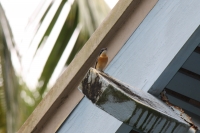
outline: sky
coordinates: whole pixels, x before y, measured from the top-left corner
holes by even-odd
[[[111,9],[115,6],[118,1],[119,0],[105,0],[105,1]]]
[[[26,31],[25,27],[26,27],[28,22],[31,21],[30,18],[30,17],[33,13],[33,12],[41,1],[42,0],[0,0],[0,1],[4,8],[5,12],[7,16],[13,33],[14,39],[15,41],[20,54],[22,55],[27,52],[27,45],[26,40],[21,41],[23,40],[21,39],[29,33],[24,32]],[[27,81],[26,80],[27,84],[30,88],[36,88],[34,87],[36,83],[33,82],[33,77],[37,77],[37,73],[36,72],[32,72],[31,79],[26,78],[27,74],[24,74],[26,76],[24,77]],[[17,58],[15,54],[12,58],[14,67],[19,75],[21,74],[21,71],[22,69],[19,63],[19,61],[17,61]],[[105,1],[111,9],[113,8],[118,1],[119,0],[105,0]],[[24,65],[26,67],[25,65],[29,63],[25,63],[21,65]],[[52,0],[48,0],[46,1],[50,1]],[[23,74],[22,76],[23,79]],[[58,1],[60,0],[56,0]],[[27,37],[28,39],[28,36]]]

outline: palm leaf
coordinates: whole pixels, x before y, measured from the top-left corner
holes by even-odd
[[[2,132],[7,131],[5,132],[11,133],[15,131],[17,126],[14,126],[17,124],[13,123],[18,119],[18,94],[18,85],[14,70],[12,65],[11,58],[11,54],[10,50],[13,49],[11,50],[15,51],[12,39],[12,34],[7,20],[4,12],[1,5],[0,6],[0,67],[1,71],[0,75],[1,79],[0,96],[1,115],[2,117],[0,126]],[[5,126],[7,127],[5,130]]]
[[[47,86],[50,87],[55,81],[64,68],[65,66],[64,64],[68,65],[72,60],[76,54],[82,47],[109,11],[109,9],[103,0],[99,1],[100,0],[95,0],[91,1],[87,0],[78,0],[72,1],[74,0],[66,1],[68,0],[63,0],[57,8],[56,12],[51,22],[45,32],[40,39],[37,44],[31,43],[36,48],[31,56],[31,60],[29,59],[29,66],[27,69],[29,73],[29,77],[25,77],[33,82],[38,83],[37,87],[40,94],[42,95],[47,90]],[[73,45],[73,46],[69,55],[67,59],[66,57],[64,63],[59,63],[64,65],[62,66],[57,66],[62,57],[63,53],[67,49],[67,45]],[[70,39],[72,38],[73,34],[78,27],[81,29],[77,38],[74,44],[69,44]],[[39,62],[42,62],[37,69],[37,73],[33,70],[37,67]],[[43,14],[43,20],[45,20],[48,14],[48,10],[44,16]],[[62,28],[57,28],[57,23],[61,23]],[[49,10],[49,13],[55,4],[55,0],[54,2]],[[39,30],[44,25],[42,21]],[[34,38],[37,38],[38,34],[36,33]],[[66,13],[66,12],[70,9],[70,13]],[[65,10],[65,15],[63,16],[63,12]],[[42,57],[44,53],[45,54],[45,58]],[[28,55],[32,52],[27,52]],[[60,18],[64,18],[61,21]],[[56,28],[56,33],[54,32]],[[25,56],[29,57],[29,55]],[[25,73],[27,74],[27,70]],[[34,75],[36,75],[34,79]],[[64,60],[64,58],[61,59]],[[53,78],[52,76],[53,73]]]
[[[109,9],[103,0],[91,0],[93,1],[85,0],[42,0],[38,7],[34,13],[26,27],[26,31],[21,45],[26,47],[25,51],[21,51],[16,48],[15,42],[13,42],[13,36],[4,12],[0,4],[0,133],[8,132],[9,133],[15,132],[27,118],[40,101],[44,95],[53,84],[61,73],[73,59],[76,54],[83,46],[88,39],[107,14]],[[12,62],[14,58],[21,63],[22,75],[16,76]],[[31,80],[35,85],[31,91],[27,86]]]

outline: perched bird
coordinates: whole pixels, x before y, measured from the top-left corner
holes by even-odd
[[[100,70],[98,71],[103,71],[103,70],[105,67],[108,61],[108,58],[106,54],[107,52],[107,48],[102,48],[100,53],[98,57],[95,65],[95,69]]]

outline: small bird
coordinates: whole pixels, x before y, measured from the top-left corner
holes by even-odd
[[[95,65],[95,69],[96,69],[103,72],[103,70],[105,67],[108,61],[108,58],[106,54],[107,52],[107,48],[102,48],[100,53],[98,57]]]

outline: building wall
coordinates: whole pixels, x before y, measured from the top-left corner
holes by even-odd
[[[105,72],[114,77],[120,80],[125,83],[148,92],[152,86],[174,58],[200,24],[200,9],[199,11],[200,4],[199,0],[190,0],[192,1],[184,0],[167,0],[160,0],[137,29],[131,36],[123,47],[111,62],[106,69]],[[122,123],[93,105],[91,102],[84,98],[78,106],[72,113],[68,119],[64,122],[59,131],[61,133],[65,131],[73,131],[87,133],[93,132],[98,133],[108,133],[117,131]],[[186,54],[182,59],[178,61],[178,65],[172,71],[168,71],[173,75],[184,62],[184,61],[189,55],[193,48],[195,48],[197,44],[191,44],[189,48],[185,51],[189,54]],[[164,85],[153,86],[156,95],[163,89]],[[166,82],[166,85],[172,77],[168,76],[164,81]],[[113,50],[108,50],[109,53]],[[156,88],[159,86],[162,88]]]

